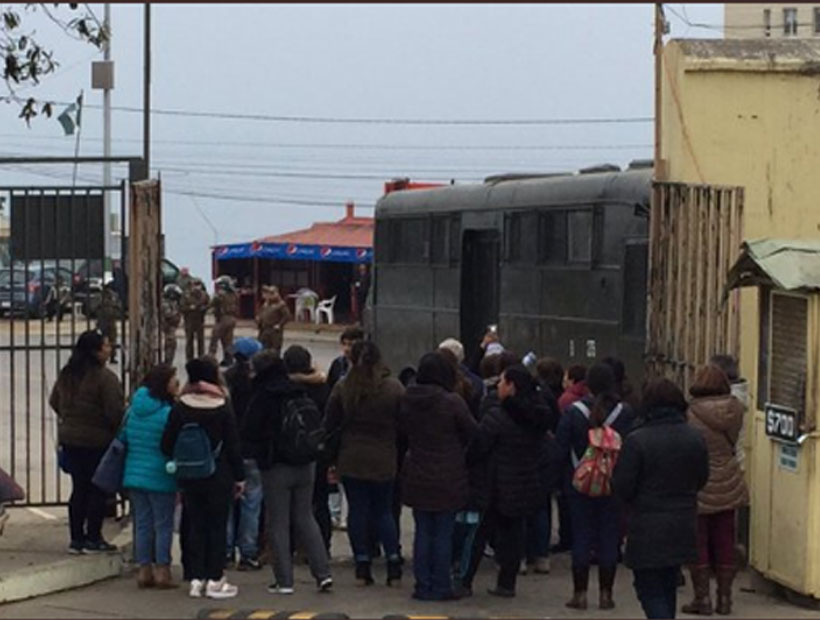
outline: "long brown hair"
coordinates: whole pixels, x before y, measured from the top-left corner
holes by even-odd
[[[609,365],[602,363],[597,363],[588,370],[586,377],[586,383],[594,399],[590,415],[590,424],[594,427],[602,426],[606,418],[620,400],[616,390],[616,382],[614,372]]]
[[[343,380],[341,388],[342,403],[348,414],[354,409],[366,398],[374,396],[378,391],[384,379],[389,372],[383,364],[380,351],[375,343],[367,341],[358,341],[352,346],[351,356],[352,366]]]

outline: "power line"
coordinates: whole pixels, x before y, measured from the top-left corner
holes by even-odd
[[[222,200],[245,202],[258,202],[270,204],[292,205],[318,207],[328,207],[339,208],[343,206],[345,202],[335,201],[323,201],[301,200],[292,199],[286,200],[280,200],[275,197],[255,196],[240,196],[229,194],[222,194],[196,191],[170,190],[162,190],[172,194]],[[370,208],[374,207],[376,203],[356,203],[356,207]]]
[[[164,182],[161,187],[163,192],[167,194],[240,202],[264,203],[270,205],[316,207],[325,207],[339,209],[344,205],[345,200],[338,200],[334,201],[321,199],[319,200],[282,198],[275,195],[253,195],[231,194],[181,189],[175,189]],[[29,174],[62,180],[66,180],[70,175],[45,171],[41,169],[34,169],[21,165],[14,165],[20,170]],[[86,175],[78,175],[79,179],[88,182],[97,182],[97,179]],[[372,208],[376,203],[357,202],[355,206],[365,208]]]
[[[200,146],[223,146],[280,149],[374,150],[447,151],[493,151],[497,150],[520,151],[563,150],[571,151],[579,150],[625,150],[645,148],[651,148],[653,144],[615,144],[571,145],[566,144],[550,145],[511,145],[507,144],[495,145],[414,145],[363,143],[270,143],[266,142],[173,140],[153,139],[151,143],[158,144]],[[56,140],[65,141],[60,136],[27,136],[23,134],[0,134],[0,137],[40,140]],[[142,139],[132,138],[115,138],[113,142],[132,143],[142,143]],[[83,142],[102,141],[101,137],[83,137]]]
[[[343,117],[321,116],[277,115],[173,109],[151,108],[151,115],[164,116],[271,122],[297,123],[336,124],[416,125],[440,125],[463,126],[490,125],[510,126],[604,124],[633,124],[652,123],[654,119],[650,117],[612,117],[568,118],[516,119],[444,119]],[[143,114],[143,108],[127,106],[112,106],[112,110],[123,112]],[[102,109],[99,104],[85,104],[85,108]],[[60,105],[71,105],[66,102],[56,102]]]

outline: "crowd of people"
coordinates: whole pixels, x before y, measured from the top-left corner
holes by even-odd
[[[348,506],[347,528],[357,585],[374,585],[374,559],[384,556],[386,585],[399,584],[406,564],[400,534],[402,505],[411,509],[414,523],[412,556],[413,598],[442,602],[472,596],[479,565],[491,556],[499,568],[489,595],[514,598],[519,574],[550,572],[550,553],[571,551],[573,590],[567,608],[586,610],[591,567],[597,565],[598,607],[614,608],[613,585],[621,560],[634,572],[634,588],[648,618],[674,618],[684,565],[690,568],[694,599],[682,609],[694,614],[730,614],[732,584],[736,569],[736,511],[749,503],[737,451],[745,407],[731,392],[738,375],[735,360],[720,355],[696,373],[688,398],[668,379],[651,379],[640,392],[632,388],[619,359],[607,357],[587,368],[513,353],[502,346],[495,328],[489,329],[476,356],[466,355],[463,345],[451,337],[394,377],[384,363],[379,348],[356,327],[341,333],[342,353],[324,375],[305,348],[294,344],[282,352],[281,334],[269,333],[266,348],[258,339],[240,338],[231,347],[231,364],[223,373],[213,357],[192,357],[185,366],[187,380],[182,388],[174,366],[162,363],[150,371],[126,404],[117,376],[105,367],[112,353],[109,338],[94,330],[81,335],[51,394],[51,405],[58,414],[62,465],[71,475],[70,552],[87,553],[111,550],[101,533],[106,496],[92,481],[106,449],[115,438],[126,445],[123,484],[134,514],[138,587],[176,588],[170,571],[175,512],[181,496],[181,561],[191,597],[230,598],[239,592],[226,578],[225,567],[258,571],[266,561],[274,570],[269,592],[288,595],[294,592],[294,555],[304,555],[319,592],[330,591],[331,494],[343,488]],[[557,505],[559,540],[551,546],[553,502]],[[717,605],[712,604],[710,579],[716,575]]]

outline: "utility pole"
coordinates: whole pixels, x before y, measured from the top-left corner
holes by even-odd
[[[112,139],[111,132],[111,84],[107,84],[103,91],[103,155],[107,158],[111,156],[111,143]],[[104,193],[104,254],[106,258],[112,258],[113,243],[111,238],[112,230],[111,222],[112,214],[110,192],[106,189]],[[105,3],[103,25],[106,32],[106,37],[103,50],[105,63],[111,63],[111,12],[110,3]],[[106,161],[103,166],[103,185],[107,188],[112,184],[111,163]]]
[[[150,135],[151,131],[150,122],[151,88],[151,10],[150,3],[146,2],[144,6],[144,100],[143,120],[144,140],[144,150],[143,157],[144,161],[146,178],[151,178],[150,159]]]
[[[657,181],[664,180],[666,174],[663,163],[661,146],[662,134],[662,70],[663,36],[665,32],[665,21],[662,3],[655,3],[654,35],[654,88],[655,92],[654,121],[654,176]]]

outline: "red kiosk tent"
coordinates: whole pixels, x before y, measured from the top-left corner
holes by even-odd
[[[371,265],[373,257],[373,240],[374,220],[370,217],[356,217],[353,203],[346,203],[346,217],[336,222],[316,222],[309,228],[280,235],[266,237],[247,243],[217,246],[212,249],[212,276],[229,275],[235,278],[240,288],[242,318],[252,318],[261,298],[261,286],[270,284],[278,286],[284,298],[293,304],[286,296],[304,288],[310,288],[318,294],[320,299],[328,299],[336,295],[335,313],[339,323],[356,317],[355,298],[351,290],[359,264]]]

